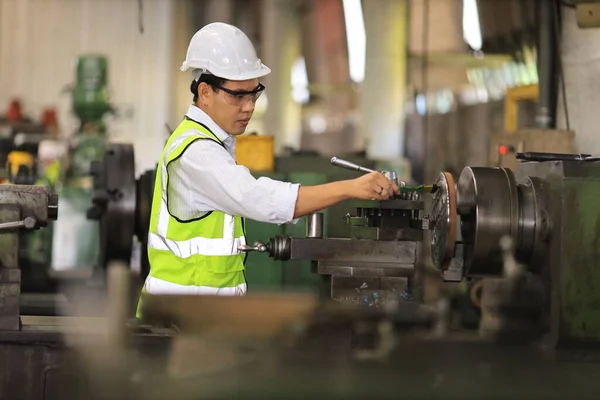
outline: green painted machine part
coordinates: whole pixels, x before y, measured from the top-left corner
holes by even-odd
[[[109,102],[108,83],[108,61],[106,57],[99,55],[87,55],[79,57],[77,62],[76,75],[76,84],[73,90],[72,103],[73,110],[75,114],[81,122],[82,131],[84,130],[91,124],[99,128],[104,134],[104,127],[102,123],[103,116],[112,110]]]
[[[525,176],[535,177],[543,180],[545,184],[541,186],[541,197],[545,203],[545,217],[552,231],[544,259],[545,267],[545,275],[550,282],[548,293],[552,294],[550,326],[551,333],[548,339],[559,348],[571,348],[600,343],[600,315],[597,308],[600,303],[600,292],[597,285],[600,280],[600,210],[597,203],[600,196],[600,162],[577,162],[557,161],[555,162],[523,163],[518,166],[516,173],[518,179]]]
[[[92,162],[102,160],[106,151],[106,128],[103,121],[104,116],[113,110],[109,102],[108,81],[108,59],[101,55],[84,55],[78,58],[76,69],[76,82],[72,91],[72,110],[80,121],[80,126],[71,144],[67,170],[62,173],[62,180],[57,186],[61,204],[58,221],[53,225],[53,247],[51,268],[57,270],[65,270],[96,267],[99,253],[99,226],[97,221],[88,220],[86,216],[93,194],[91,167]]]
[[[91,163],[95,161],[101,161],[104,156],[106,148],[106,136],[95,133],[82,132],[76,136],[75,141],[70,153],[70,165],[67,174],[67,179],[76,178],[91,177]]]
[[[93,190],[75,186],[64,186],[57,191],[60,201],[59,216],[53,225],[53,243],[51,268],[58,271],[71,270],[82,268],[92,268],[96,266],[99,258],[99,225],[97,221],[88,220],[86,216],[88,208],[92,202]]]

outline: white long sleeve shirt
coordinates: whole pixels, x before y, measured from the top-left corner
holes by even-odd
[[[254,178],[246,167],[235,164],[235,137],[226,133],[204,112],[193,104],[188,108],[187,117],[208,127],[215,136],[223,143],[225,148],[211,140],[197,140],[186,149],[181,157],[171,163],[169,169],[169,211],[177,218],[187,220],[191,214],[196,216],[215,210],[258,221],[279,224],[292,222],[299,188],[298,184],[278,181],[264,177]]]

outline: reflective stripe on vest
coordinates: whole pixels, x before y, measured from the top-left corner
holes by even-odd
[[[181,123],[168,140],[158,164],[152,205],[150,227],[148,239],[148,255],[151,269],[145,285],[145,292],[156,294],[192,293],[201,294],[244,294],[246,290],[244,267],[245,254],[239,251],[238,247],[246,243],[242,218],[232,216],[220,211],[213,211],[188,221],[181,221],[170,214],[168,208],[168,170],[169,164],[179,158],[190,144],[197,140],[211,140],[223,145],[205,126],[187,119]]]

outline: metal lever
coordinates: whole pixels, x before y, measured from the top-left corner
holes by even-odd
[[[267,251],[267,247],[263,242],[259,241],[256,241],[253,246],[247,245],[247,244],[239,246],[238,247],[238,251],[242,252],[246,252],[255,251],[263,253]]]
[[[376,170],[364,167],[352,162],[335,157],[331,158],[331,164],[343,168],[355,171],[358,171],[368,173],[375,172]],[[406,185],[404,181],[399,182],[396,172],[390,171],[382,171],[380,172],[397,185],[402,186]]]
[[[24,220],[20,221],[8,222],[4,223],[0,223],[0,231],[7,230],[24,227],[24,228],[28,229],[32,229],[35,227],[36,223],[36,219],[32,217],[26,217]]]
[[[339,167],[351,170],[363,172],[368,173],[375,172],[375,170],[369,168],[363,167],[355,163],[335,157],[334,156],[331,160],[331,164],[332,164]]]

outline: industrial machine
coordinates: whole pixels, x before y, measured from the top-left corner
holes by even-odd
[[[418,200],[405,200],[406,196],[357,208],[356,216],[347,217],[351,230],[361,229],[349,239],[321,238],[318,233],[318,216],[311,216],[311,228],[307,237],[276,237],[239,250],[264,252],[277,259],[309,259],[315,261],[315,272],[324,275],[329,294],[336,298],[335,289],[351,278],[379,278],[382,286],[375,289],[387,288],[385,281],[391,277],[404,277],[409,283],[414,277],[414,264],[416,260],[416,242],[421,240],[423,229],[430,229],[431,260],[445,282],[479,281],[481,315],[480,332],[497,337],[535,338],[546,341],[551,349],[594,343],[600,339],[600,321],[592,309],[600,297],[594,285],[596,270],[600,262],[597,227],[600,215],[593,203],[600,190],[600,158],[579,154],[519,153],[516,158],[520,160],[515,172],[507,168],[465,167],[456,183],[449,173],[441,173],[434,186],[404,187],[403,193],[432,192],[433,206],[429,218],[422,214],[422,203]],[[503,251],[502,240],[509,241],[503,244],[510,250]],[[341,163],[360,170],[358,166]],[[339,159],[332,162],[340,166]]]
[[[77,346],[59,349],[55,335],[57,328],[39,327],[11,336],[0,330],[0,352],[12,364],[33,369],[25,382],[7,378],[2,390],[16,398],[42,398],[44,392],[74,398],[90,398],[95,386],[105,398],[160,398],[235,397],[243,393],[255,397],[392,397],[400,392],[409,397],[454,398],[509,397],[522,394],[549,399],[595,395],[600,363],[562,363],[562,358],[597,361],[596,345],[600,334],[594,309],[600,298],[594,284],[599,260],[597,227],[600,215],[594,203],[600,191],[600,158],[586,155],[523,153],[515,172],[504,168],[465,167],[456,183],[450,174],[441,173],[434,185],[403,186],[402,195],[385,202],[359,202],[356,214],[347,218],[352,238],[326,238],[320,231],[320,215],[310,215],[306,237],[277,237],[239,250],[260,252],[283,260],[306,259],[314,261],[315,272],[323,277],[324,289],[320,299],[307,294],[250,294],[244,297],[148,295],[143,302],[145,321],[126,321],[130,273],[128,265],[108,266],[107,316],[93,324],[90,319],[69,321],[74,330],[66,337]],[[455,331],[449,324],[450,303],[443,292],[431,303],[402,290],[414,284],[415,244],[423,239],[429,229],[432,264],[437,268],[437,276],[449,282],[478,280],[481,290],[479,331]],[[125,241],[136,232],[137,201],[139,181],[128,177],[97,186],[97,201],[108,232],[116,236],[121,229]],[[431,194],[433,206],[427,217],[420,202]],[[108,252],[105,261],[128,258],[125,253]],[[345,297],[363,303],[364,291],[371,289],[368,308]],[[112,154],[131,158],[126,145]],[[122,165],[108,153],[106,167]],[[76,349],[81,356],[75,359],[65,357]],[[120,217],[129,227],[114,225]],[[334,163],[356,168],[338,159]]]
[[[49,263],[54,274],[68,274],[77,269],[92,273],[97,266],[99,254],[99,230],[97,221],[87,219],[87,210],[94,193],[92,163],[104,159],[107,141],[107,131],[104,117],[114,111],[110,101],[108,87],[108,61],[106,56],[91,54],[78,57],[76,65],[76,82],[70,90],[72,97],[72,110],[79,121],[79,127],[69,139],[68,160],[61,165],[61,178],[57,190],[61,200],[61,207],[64,213],[53,227],[53,244],[52,258]]]
[[[20,330],[20,308],[21,272],[19,268],[19,235],[21,229],[37,229],[48,225],[49,221],[56,220],[58,215],[58,197],[50,193],[46,187],[38,186],[14,185],[0,185],[0,242],[2,249],[0,257],[0,301],[0,330]]]
[[[385,201],[364,201],[356,202],[356,215],[346,215],[346,222],[349,228],[351,239],[343,238],[323,238],[323,215],[319,213],[311,215],[308,221],[306,238],[280,236],[274,237],[266,243],[258,242],[251,246],[241,246],[240,251],[252,251],[265,252],[271,257],[278,260],[314,260],[313,271],[323,277],[323,296],[356,301],[382,303],[387,294],[394,293],[398,296],[411,290],[413,276],[417,259],[417,242],[423,240],[423,231],[428,228],[429,221],[424,214],[424,204],[421,198],[421,193],[432,190],[432,186],[422,186],[410,187],[401,183],[402,194],[398,198]],[[334,157],[331,163],[342,168],[364,172],[374,171],[351,162]],[[394,172],[384,172],[388,177],[399,184]]]

